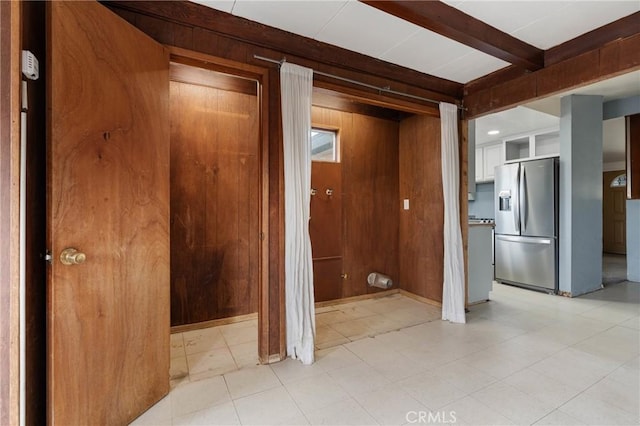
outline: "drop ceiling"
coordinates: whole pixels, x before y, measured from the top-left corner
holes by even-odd
[[[510,65],[504,61],[356,0],[265,0],[261,1],[235,0],[212,1],[196,0],[195,2],[230,14],[316,40],[337,46],[427,74],[464,84]],[[538,49],[547,50],[604,25],[640,11],[640,1],[636,0],[500,1],[456,0],[442,0],[447,4],[497,29]],[[609,100],[640,95],[640,70],[626,75],[536,101],[514,109],[482,117],[476,120],[476,142],[482,144],[507,136],[559,125],[560,98],[569,93],[598,94]],[[488,136],[485,131],[496,128],[502,132],[497,136]]]
[[[343,48],[431,75],[461,83],[466,83],[507,66],[507,62],[489,55],[355,0],[305,0],[301,1],[279,0],[252,1],[246,0],[211,1],[197,0],[196,2],[243,18]],[[634,13],[640,11],[640,0],[624,1],[603,0],[587,1],[580,0],[564,1],[476,1],[444,0],[447,4],[508,34],[540,49],[546,50],[606,24]]]

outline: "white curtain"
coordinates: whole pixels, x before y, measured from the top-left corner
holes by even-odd
[[[314,359],[315,317],[312,256],[309,231],[311,176],[311,147],[310,143],[311,125],[311,103],[313,79],[313,70],[284,62],[280,69],[284,163],[285,215],[285,286],[287,355],[295,359],[300,359],[303,364],[312,364]]]
[[[465,285],[463,247],[460,223],[459,190],[459,160],[457,106],[446,103],[440,103],[441,131],[441,154],[444,207],[444,279],[443,286],[442,319],[457,323],[465,323]]]

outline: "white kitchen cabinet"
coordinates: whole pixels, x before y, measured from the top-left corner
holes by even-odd
[[[484,151],[482,147],[475,149],[475,178],[476,182],[481,181],[484,179],[483,169],[483,153]]]
[[[497,144],[495,145],[491,145],[484,147],[483,159],[484,169],[484,176],[485,180],[493,181],[495,176],[495,167],[504,163],[502,156],[502,144]]]
[[[559,132],[558,128],[551,128],[542,130],[529,134],[517,135],[504,139],[505,162],[518,161],[540,158],[559,156]]]
[[[476,175],[476,182],[489,182],[494,180],[495,171],[495,167],[504,163],[503,156],[503,145],[499,143],[481,146],[476,148],[476,157],[475,161],[476,169],[475,173]]]

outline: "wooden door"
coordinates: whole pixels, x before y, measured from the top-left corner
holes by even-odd
[[[312,166],[311,184],[316,193],[311,197],[310,222],[310,236],[312,248],[314,275],[314,294],[316,302],[338,299],[342,297],[342,269],[343,265],[342,248],[342,190],[341,167],[340,163],[313,161]],[[331,190],[331,195],[327,194],[327,190]]]
[[[49,128],[47,206],[47,244],[53,255],[48,274],[47,330],[48,336],[48,423],[64,425],[99,424],[126,424],[169,392],[169,185],[168,52],[160,45],[96,2],[50,2],[47,6],[49,55],[47,59]],[[61,262],[61,252],[72,247],[87,255],[83,263],[66,265]],[[66,260],[82,262],[81,255]]]
[[[603,173],[603,251],[607,253],[626,254],[626,187],[611,187],[612,180],[625,172],[623,171],[612,171]]]

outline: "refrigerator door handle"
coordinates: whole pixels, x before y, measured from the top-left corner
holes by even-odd
[[[541,239],[537,238],[533,239],[524,239],[521,237],[513,237],[497,235],[495,238],[502,241],[522,243],[529,244],[535,244],[548,245],[552,244],[552,239]]]
[[[519,166],[518,171],[516,175],[516,190],[514,191],[516,195],[516,199],[515,199],[513,204],[514,206],[513,211],[515,228],[517,234],[520,234],[520,196],[518,188],[520,187],[520,170],[521,166]]]
[[[528,216],[527,193],[527,189],[526,168],[522,166],[521,171],[522,176],[520,180],[520,186],[519,190],[520,204],[522,211],[521,218],[522,216],[522,230],[526,231]]]

